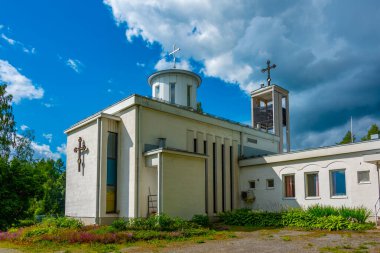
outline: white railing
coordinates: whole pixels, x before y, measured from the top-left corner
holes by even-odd
[[[380,198],[376,201],[375,206],[375,214],[374,212],[375,216],[375,222],[377,226],[378,224],[378,218],[379,218],[378,214],[380,211]]]

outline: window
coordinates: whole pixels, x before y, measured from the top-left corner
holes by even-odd
[[[358,171],[357,174],[358,179],[358,183],[370,183],[370,171]]]
[[[319,195],[319,180],[318,173],[308,173],[305,175],[306,179],[306,197],[318,197]]]
[[[289,198],[294,198],[295,196],[295,176],[293,175],[284,175],[284,193],[284,197]]]
[[[117,172],[117,133],[108,132],[107,153],[107,177],[106,181],[107,185],[106,192],[106,213],[112,213],[116,212],[116,202]]]
[[[274,179],[267,179],[266,182],[267,189],[275,188],[274,187]]]
[[[254,180],[250,181],[249,182],[249,188],[251,189],[255,189],[256,187],[256,181]]]
[[[195,137],[193,140],[193,149],[194,153],[197,153],[198,151],[197,139]]]
[[[159,84],[158,86],[157,84],[155,87],[155,97],[158,98],[159,98],[160,88]]]
[[[334,196],[345,196],[346,194],[346,189],[345,174],[345,170],[336,170],[330,172],[331,191],[331,195]]]
[[[204,154],[207,155],[208,153],[207,141],[205,139],[203,142],[204,150]]]
[[[170,86],[170,96],[169,100],[170,98],[169,102],[174,104],[175,102],[175,83],[171,83],[169,84]]]
[[[191,105],[191,87],[189,84],[187,87],[187,106],[190,107]]]

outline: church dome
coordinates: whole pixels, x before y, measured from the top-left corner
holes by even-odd
[[[179,69],[168,69],[164,70],[158,71],[149,76],[148,81],[149,84],[152,88],[152,97],[174,104],[190,107],[196,109],[197,103],[197,89],[200,85],[202,81],[200,76],[190,71]]]

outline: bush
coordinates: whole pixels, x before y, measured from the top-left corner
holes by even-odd
[[[191,221],[196,224],[203,227],[209,227],[210,225],[209,217],[206,215],[194,215]]]
[[[41,226],[55,227],[58,228],[73,228],[71,229],[78,228],[82,228],[84,224],[79,220],[73,218],[63,217],[60,217],[56,218],[46,218],[42,220]]]
[[[282,227],[282,212],[269,212],[255,211],[247,209],[239,209],[232,211],[218,214],[221,221],[228,225],[244,226],[267,227]]]
[[[197,227],[196,225],[184,220],[180,218],[172,218],[165,214],[160,214],[162,215],[157,215],[146,218],[138,218],[122,219],[118,219],[113,222],[111,226],[115,229],[119,231],[128,230],[143,230],[166,231],[172,231],[181,230],[189,228]]]
[[[363,207],[353,208],[342,207],[340,208],[335,208],[331,206],[324,206],[316,205],[305,209],[298,208],[280,212],[269,212],[255,211],[244,209],[236,210],[219,214],[220,219],[227,225],[229,225],[263,227],[284,227],[282,226],[310,229],[341,230],[362,230],[374,228],[374,223],[366,223],[371,211]]]

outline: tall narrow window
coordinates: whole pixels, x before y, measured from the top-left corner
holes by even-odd
[[[225,177],[225,147],[223,143],[221,147],[222,151],[221,156],[222,172],[222,183],[221,181],[222,187],[222,210],[224,213],[225,209]]]
[[[214,213],[217,213],[217,174],[216,157],[216,145],[217,144],[213,143],[213,209]]]
[[[306,197],[318,197],[319,195],[319,182],[318,173],[307,173],[306,176]]]
[[[284,178],[284,197],[289,198],[294,198],[295,196],[295,176],[293,175],[285,175]]]
[[[197,153],[198,151],[197,139],[195,137],[193,140],[194,153]]]
[[[187,87],[187,106],[190,107],[191,105],[191,87],[189,84]]]
[[[174,104],[175,102],[175,83],[170,83],[170,103]]]
[[[334,196],[342,196],[346,195],[346,189],[345,174],[345,170],[335,170],[330,172],[331,190],[331,195]]]
[[[116,212],[116,203],[117,181],[117,133],[108,132],[107,153],[107,176],[106,181],[107,185],[106,194],[106,213],[112,213]]]
[[[160,87],[161,86],[157,85],[155,87],[155,97],[158,98],[159,98],[160,94]]]
[[[205,139],[203,142],[204,150],[204,154],[207,155],[208,153],[207,141]]]

